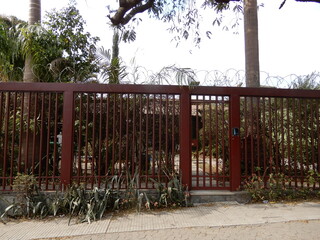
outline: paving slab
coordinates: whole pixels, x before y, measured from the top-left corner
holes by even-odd
[[[45,238],[53,238],[69,236],[73,236],[104,233],[106,232],[109,225],[111,219],[111,215],[100,221],[95,221],[90,224],[86,223],[77,223],[72,220],[70,225],[68,225],[69,219],[65,217],[63,218],[56,218],[48,220],[35,220],[13,221],[6,223],[7,224],[0,223],[0,239],[7,240],[23,240]]]
[[[228,202],[230,203],[218,203],[203,205],[198,205],[194,207],[174,210],[153,211],[137,213],[133,212],[110,215],[100,221],[95,221],[90,224],[86,223],[75,223],[74,220],[69,227],[67,218],[56,218],[49,220],[38,220],[16,221],[5,224],[0,223],[0,239],[12,239],[16,240],[33,239],[67,239],[65,238],[80,239],[105,239],[106,235],[110,239],[129,239],[132,234],[140,236],[138,239],[152,239],[153,234],[157,233],[164,238],[156,238],[159,239],[184,239],[187,232],[195,232],[197,228],[202,239],[206,239],[206,234],[221,231],[221,229],[230,227],[239,228],[250,228],[253,226],[263,229],[263,226],[274,224],[273,229],[282,229],[283,224],[290,223],[299,221],[300,225],[310,222],[306,227],[313,229],[311,234],[320,233],[319,222],[320,224],[320,202],[287,203],[269,204],[241,204]],[[168,232],[175,233],[171,236]]]

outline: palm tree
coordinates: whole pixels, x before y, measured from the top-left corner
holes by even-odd
[[[259,59],[259,55],[258,32],[258,28],[257,5],[257,0],[244,0],[244,21],[245,43],[245,62],[246,68],[245,66],[246,72],[246,87],[260,87],[260,78]]]
[[[22,146],[21,150],[22,154],[22,162],[26,163],[28,168],[31,167],[31,162],[33,149],[38,145],[36,144],[34,145],[32,141],[33,134],[33,130],[28,128],[26,131],[22,133]],[[25,62],[23,76],[23,82],[36,82],[37,80],[35,73],[33,71],[33,57],[29,46],[25,51]],[[28,29],[41,21],[41,0],[29,0],[29,10]],[[24,97],[24,114],[23,118],[27,119],[28,115],[30,114],[29,109],[31,99],[29,94]],[[36,162],[39,155],[37,151],[35,155],[36,157]],[[28,153],[26,156],[25,152]],[[32,45],[32,41],[30,44]]]
[[[30,0],[29,3],[29,16],[28,23],[29,25],[33,25],[41,22],[41,0]],[[25,82],[36,82],[37,80],[35,74],[33,73],[32,66],[32,56],[29,52],[29,54],[27,54],[25,61],[25,65],[24,69],[23,80]]]

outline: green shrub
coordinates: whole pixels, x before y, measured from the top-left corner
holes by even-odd
[[[176,174],[167,175],[169,180],[167,188],[161,183],[154,181],[157,187],[157,196],[153,196],[141,191],[138,187],[138,183],[139,177],[137,173],[132,177],[128,176],[129,182],[127,189],[123,190],[117,189],[101,189],[95,188],[92,190],[86,190],[83,186],[75,185],[70,186],[64,193],[56,193],[51,195],[40,192],[37,186],[35,178],[31,175],[18,174],[13,183],[13,188],[17,193],[16,202],[8,206],[1,215],[2,221],[7,216],[16,217],[43,218],[49,215],[55,216],[60,215],[69,215],[69,225],[73,217],[79,222],[89,222],[101,219],[106,212],[111,211],[136,208],[137,212],[146,209],[172,207],[176,207],[189,206],[188,200],[189,196],[188,191],[182,185],[180,181],[180,177]],[[120,177],[114,176],[111,185],[120,186]]]
[[[244,188],[251,196],[252,202],[258,202],[265,201],[269,202],[278,201],[290,201],[299,200],[316,199],[320,199],[320,191],[314,188],[316,179],[319,177],[319,173],[309,172],[309,174],[306,178],[308,182],[307,186],[303,186],[299,188],[295,188],[287,184],[292,181],[289,177],[283,174],[270,174],[267,178],[263,176],[252,175],[249,179],[245,181]]]

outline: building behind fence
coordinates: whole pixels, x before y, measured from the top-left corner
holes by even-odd
[[[217,189],[236,190],[242,187],[245,181],[254,175],[261,176],[266,183],[269,176],[281,176],[282,184],[295,188],[305,187],[319,188],[320,152],[320,93],[315,90],[291,90],[264,88],[200,87],[138,85],[67,84],[51,83],[0,83],[0,191],[11,191],[14,178],[19,173],[34,175],[41,190],[60,190],[72,183],[82,184],[88,189],[99,187],[128,188],[133,179],[140,189],[155,189],[159,183],[167,185],[173,175],[178,175],[183,183],[191,189]]]

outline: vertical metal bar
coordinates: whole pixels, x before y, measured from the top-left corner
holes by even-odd
[[[228,96],[227,99],[228,99],[227,106],[227,113],[228,118],[227,119],[227,123],[226,128],[227,126],[227,132],[231,133],[230,132],[232,131],[231,126],[230,116],[231,112],[230,96]],[[228,166],[232,165],[231,164],[231,149],[230,144],[231,140],[230,138],[230,134],[229,134],[225,136],[227,137],[227,139],[226,143],[228,148],[227,147],[228,161]],[[230,168],[231,167],[227,168],[228,172],[228,176],[229,187],[231,190],[231,172]],[[241,166],[241,138],[240,136],[241,122],[240,120],[239,129],[240,147],[240,153],[239,158],[240,164]],[[241,167],[239,170],[240,182],[241,180]],[[241,118],[240,114],[239,117],[240,118]],[[240,103],[240,98],[239,101]],[[240,105],[239,108],[240,110]]]
[[[139,155],[138,160],[139,162],[138,167],[139,165],[138,175],[139,179],[138,184],[139,188],[141,188],[141,183],[142,167],[142,161],[143,163],[142,156],[142,112],[143,108],[142,103],[142,96],[143,95],[139,94],[139,147],[138,152],[139,150],[138,157]]]
[[[289,183],[289,187],[291,187],[292,181],[290,177],[292,175],[291,158],[291,145],[290,128],[290,118],[291,120],[290,114],[290,110],[294,108],[291,108],[290,105],[290,101],[292,101],[292,99],[287,98],[287,127],[286,125],[287,131],[287,151],[288,157],[287,155],[288,163],[288,172],[290,181]],[[294,102],[294,99],[293,100]]]
[[[215,110],[214,114],[215,120],[215,133],[214,131],[215,137],[215,173],[216,187],[218,187],[219,183],[219,132],[220,134],[219,127],[219,116],[218,112],[219,106],[219,102],[217,96],[215,96]]]
[[[314,133],[314,126],[316,126],[315,122],[314,107],[314,103],[318,100],[316,99],[311,99],[310,102],[310,110],[311,114],[310,118],[310,122],[311,140],[310,146],[311,148],[311,154],[312,170],[315,171],[316,171],[315,164],[315,148],[314,144],[315,140]],[[315,184],[313,184],[313,188],[315,188]]]
[[[66,187],[70,185],[71,183],[72,171],[73,149],[74,118],[74,95],[73,91],[65,91],[63,97],[64,95],[63,110],[63,121],[62,144],[62,148],[61,171],[61,180],[62,186]]]
[[[209,147],[208,145],[209,149],[209,167],[210,183],[210,187],[212,187],[213,178],[212,165],[212,147],[213,149],[212,142],[212,137],[213,139],[212,132],[212,127],[213,123],[212,116],[212,103],[213,105],[212,98],[214,96],[210,96],[209,109]]]
[[[192,188],[191,173],[191,127],[191,121],[190,123],[191,115],[191,102],[189,90],[188,88],[182,88],[181,92],[180,103],[180,147],[181,145],[180,153],[180,165],[182,172],[182,184],[186,185],[190,190]]]
[[[281,173],[283,174],[285,170],[284,153],[285,155],[284,144],[284,140],[285,142],[284,135],[285,135],[284,132],[284,109],[283,98],[280,99],[281,117],[281,127],[280,125],[281,131],[280,130],[281,136],[281,160],[280,158],[281,164]]]
[[[196,154],[195,158],[196,162],[196,187],[199,187],[199,140],[200,142],[199,135],[199,107],[198,105],[199,95],[194,96],[196,97],[194,104],[196,105],[195,108],[195,116],[196,120],[195,127],[197,129],[193,130],[195,131],[196,144],[197,143],[195,147],[196,149]],[[193,162],[193,159],[192,160]]]
[[[86,106],[85,127],[85,152],[84,173],[84,178],[85,188],[87,188],[87,183],[88,177],[87,179],[88,167],[88,145],[89,135],[88,137],[89,131],[89,115],[90,103],[89,92],[86,96]],[[82,170],[82,158],[81,160],[81,164],[80,165]]]
[[[31,170],[31,174],[35,174],[35,161],[36,143],[37,125],[37,121],[38,103],[38,94],[36,91],[35,95],[34,106],[34,112],[33,121],[34,123],[33,130],[32,153],[32,159]]]
[[[305,138],[305,148],[306,169],[306,175],[308,175],[310,169],[309,168],[309,150],[308,146],[309,144],[309,140],[308,121],[307,116],[310,116],[310,114],[308,114],[308,108],[310,108],[310,107],[308,103],[309,101],[310,103],[309,99],[305,99],[305,106],[304,110],[305,110],[304,114],[305,116],[304,120],[305,134],[304,138]],[[307,180],[307,185],[309,188],[309,183]],[[312,129],[312,125],[311,124],[310,129]],[[304,177],[303,180],[304,182]]]
[[[320,99],[317,99],[316,104],[316,127],[317,125],[316,129],[317,131],[316,138],[318,142],[317,147],[318,152],[317,153],[318,159],[315,159],[316,162],[317,160],[317,171],[319,174],[320,170],[320,121],[319,116],[320,118],[319,109],[319,103]],[[318,183],[320,186],[320,177],[318,177]]]
[[[90,179],[91,183],[91,189],[93,189],[95,178],[94,179],[95,174],[95,170],[96,166],[95,162],[96,160],[96,150],[95,152],[96,144],[96,126],[97,108],[97,93],[93,93],[93,115],[92,132],[92,147],[91,166],[91,175]]]
[[[241,160],[240,139],[240,135],[236,136],[235,137],[232,133],[232,129],[236,128],[240,129],[240,96],[238,95],[231,95],[230,100],[230,129],[231,131],[229,131],[230,137],[230,152],[233,152],[230,156],[231,182],[231,191],[235,191],[239,189],[241,182],[241,166],[240,162]]]
[[[272,147],[273,141],[273,133],[272,128],[273,130],[272,119],[272,109],[271,105],[272,105],[270,96],[269,98],[268,96],[268,103],[269,121],[269,130],[268,128],[269,134],[269,173],[272,173],[273,171],[273,167],[272,165],[274,160],[273,151],[273,145]]]
[[[27,174],[28,174],[29,152],[29,138],[30,128],[31,110],[32,94],[30,91],[27,97],[28,99],[27,105],[28,103],[27,112],[27,123],[25,144],[26,148],[25,155],[25,166],[24,173]]]
[[[247,120],[248,116],[247,101],[247,97],[244,97],[244,128],[245,132],[244,136],[244,148],[245,152],[244,157],[244,166],[245,164],[244,173],[244,177],[247,178],[248,176],[248,118]]]
[[[108,109],[112,110],[111,111],[109,115],[109,111],[107,112],[108,118],[111,117],[111,128],[110,132],[109,132],[109,128],[107,133],[109,136],[109,133],[111,134],[110,139],[111,137],[112,141],[110,145],[110,151],[111,159],[108,159],[110,164],[111,172],[112,177],[119,173],[115,173],[115,144],[116,138],[115,140],[116,134],[116,102],[117,96],[114,92],[114,94],[110,94],[108,100]],[[113,188],[114,186],[114,182],[112,186]],[[107,146],[108,148],[109,144],[109,142]],[[111,115],[113,116],[108,116]]]
[[[158,162],[158,177],[159,181],[161,181],[162,171],[162,138],[162,115],[163,111],[162,100],[162,94],[160,94],[159,97],[160,101],[159,102],[159,124],[158,128],[159,136],[158,136],[159,142],[158,144],[159,150],[158,157],[159,155]]]
[[[133,126],[132,124],[133,130],[132,147],[132,151],[131,168],[131,176],[134,176],[137,165],[136,167],[136,152],[135,150],[136,146],[136,141],[135,143],[136,137],[136,94],[134,94],[133,97]]]
[[[131,119],[130,118],[130,110],[129,112],[130,104],[130,94],[127,94],[127,98],[126,111],[126,155],[125,164],[127,173],[129,173],[129,133],[129,124]],[[126,185],[125,187],[127,188],[128,183],[126,181]]]
[[[195,147],[196,147],[196,157],[195,155],[196,161],[196,176],[197,174],[196,182],[196,186],[199,187],[199,176],[200,178],[199,169],[200,165],[199,158],[199,140],[200,142],[199,135],[199,107],[198,103],[199,99],[199,95],[196,95],[196,99],[195,103],[196,107],[196,111],[195,115],[196,119],[195,129],[196,135],[196,139],[197,143]]]
[[[57,150],[58,152],[57,145],[57,137],[58,131],[57,127],[58,117],[58,93],[55,93],[55,105],[54,112],[55,116],[54,117],[54,130],[53,137],[54,141],[53,164],[53,173],[52,177],[53,185],[53,189],[55,189],[55,182],[56,172],[58,165],[58,156]]]
[[[17,172],[21,173],[20,172],[21,170],[22,152],[22,134],[24,130],[23,124],[24,124],[24,92],[22,92],[21,97],[21,102],[20,109],[21,107],[20,115],[20,119],[19,140],[19,146],[18,163],[18,167]]]
[[[171,130],[172,134],[171,138],[172,144],[171,148],[172,154],[172,163],[174,167],[174,172],[177,168],[179,172],[180,167],[180,165],[178,169],[176,166],[175,159],[176,154],[175,147],[175,125],[176,109],[176,100],[175,102],[176,97],[175,95],[171,96],[173,97],[172,102],[172,107],[174,109],[170,112],[172,112],[172,121]]]
[[[15,165],[14,166],[16,157],[15,154],[15,143],[16,129],[16,125],[17,107],[17,92],[14,92],[14,98],[13,113],[12,126],[13,124],[12,131],[11,149],[11,153],[10,170],[10,183],[11,187],[13,183],[13,177]],[[1,122],[0,124],[0,132],[1,130]],[[2,118],[1,114],[0,113],[0,118]],[[2,108],[1,104],[0,107],[1,108]]]
[[[3,122],[2,124],[3,110],[3,106],[4,106],[3,102],[3,98],[4,92],[0,92],[0,132],[2,132],[2,128]],[[0,141],[0,147],[2,143]]]
[[[155,133],[156,117],[156,96],[157,95],[153,94],[153,98],[152,113],[152,160],[153,158],[152,165],[152,177],[155,177],[155,164],[156,160],[155,145],[155,137],[156,131]]]
[[[302,150],[303,146],[302,141],[303,143],[302,134],[302,127],[303,123],[302,120],[301,103],[302,99],[300,97],[298,100],[299,106],[298,104],[299,116],[300,116],[299,119],[299,161],[300,179],[300,183],[303,184],[303,170],[304,166],[303,159],[303,152]]]
[[[297,149],[296,132],[296,102],[295,104],[296,100],[297,99],[293,99],[293,129],[293,139],[294,155],[294,176],[295,186],[297,189]]]
[[[51,119],[51,108],[52,94],[50,91],[49,96],[49,100],[48,104],[49,104],[47,116],[47,141],[46,158],[46,164],[45,179],[46,179],[45,186],[46,191],[48,189],[48,185],[49,175],[48,177],[49,169],[50,151],[50,137]]]
[[[252,97],[249,98],[250,104],[249,108],[250,114],[250,126],[251,132],[249,132],[250,136],[250,158],[251,170],[250,175],[254,174],[254,164],[255,160],[254,153],[254,144],[255,140],[254,138],[255,130],[254,123],[255,125],[254,112],[254,105],[255,103],[253,102],[254,98]]]
[[[5,117],[4,126],[4,139],[3,150],[4,154],[3,161],[3,189],[6,189],[7,177],[7,164],[8,158],[7,160],[8,155],[8,151],[9,131],[9,126],[10,108],[10,102],[11,94],[10,92],[6,92],[5,97],[5,113],[6,113]]]
[[[278,149],[279,151],[278,144],[278,98],[274,98],[274,127],[275,129],[274,133],[275,141],[275,156],[276,174],[280,173],[279,172],[279,158]]]
[[[275,126],[275,130],[274,134],[275,138],[275,160],[276,170],[276,174],[280,173],[279,172],[279,164],[278,147],[278,103],[277,98],[274,98],[275,109],[274,110]]]
[[[45,93],[42,93],[41,100],[41,110],[40,117],[41,121],[40,128],[40,145],[39,150],[40,148],[39,155],[39,169],[38,173],[39,179],[38,184],[39,188],[41,187],[42,179],[42,163],[43,155],[42,157],[43,152],[44,132],[45,115],[44,111],[45,107]]]
[[[2,120],[3,116],[3,92],[0,92],[0,132],[2,132],[2,128],[3,122]],[[0,149],[1,147],[2,145],[3,147],[3,139],[0,135]],[[5,189],[5,188],[3,184],[2,183],[4,182],[1,182],[0,188],[1,186],[4,191]],[[5,152],[1,153],[0,153],[1,155],[6,153],[3,153]],[[3,166],[2,164],[2,169],[4,170]],[[1,163],[0,161],[0,165],[1,167]],[[1,175],[1,171],[0,173]]]
[[[225,122],[225,104],[224,106],[225,101],[224,96],[221,96],[222,105],[221,105],[222,123],[222,133],[221,137],[222,147],[222,171],[223,177],[222,179],[223,183],[222,184],[224,188],[225,186],[226,176],[226,172],[225,170],[226,166],[225,162],[226,163],[225,146],[226,135]]]
[[[267,167],[267,154],[266,147],[267,149],[266,143],[267,145],[266,136],[266,108],[265,106],[266,100],[264,96],[262,99],[262,120],[263,118],[262,123],[263,144],[263,166],[264,172],[266,171]]]
[[[107,104],[106,111],[106,142],[105,140],[106,147],[105,145],[106,149],[105,164],[105,175],[108,175],[109,173],[109,161],[110,161],[108,156],[109,154],[109,148],[108,150],[109,144],[109,120],[110,102],[110,94],[107,94],[107,101],[106,106]]]
[[[261,155],[260,148],[260,138],[261,140],[260,133],[260,118],[261,120],[260,113],[260,97],[255,98],[257,99],[256,116],[256,120],[257,136],[257,145],[256,149],[257,155],[257,166],[259,170],[258,173],[258,175],[260,175],[261,163],[261,158],[260,160]]]
[[[169,129],[168,116],[169,115],[168,108],[169,101],[168,96],[168,94],[166,94],[165,102],[166,100],[165,107],[165,159],[166,167],[167,169],[171,169],[169,165],[168,150],[168,146],[169,144],[168,139],[169,135],[168,137],[169,132],[168,134]],[[170,173],[171,175],[171,172]]]
[[[79,117],[78,122],[79,120],[78,137],[78,144],[77,142],[78,150],[78,155],[76,160],[74,161],[77,161],[77,180],[78,184],[80,184],[81,172],[81,168],[82,168],[81,164],[82,158],[82,138],[83,112],[83,93],[80,93],[79,96],[80,100],[79,101]]]
[[[123,114],[123,99],[124,95],[123,94],[119,94],[119,112],[120,110],[119,119],[119,141],[118,154],[119,170],[119,174],[123,173],[122,172],[122,140],[123,128],[122,130]]]
[[[98,182],[98,188],[102,187],[101,186],[101,170],[102,152],[102,125],[103,117],[102,119],[103,107],[103,93],[100,93],[99,113],[99,131],[98,154],[98,164],[97,168]]]
[[[205,156],[206,158],[205,149],[205,134],[206,136],[205,127],[205,96],[203,96],[202,103],[202,135],[202,155],[203,173],[203,187],[207,186],[206,185],[206,165]]]
[[[149,188],[149,163],[150,165],[149,160],[149,137],[149,107],[150,101],[149,103],[150,98],[149,94],[147,94],[146,105],[145,121],[146,123],[145,127],[146,137],[145,141],[146,141],[146,174],[145,172],[146,178],[146,187]]]

